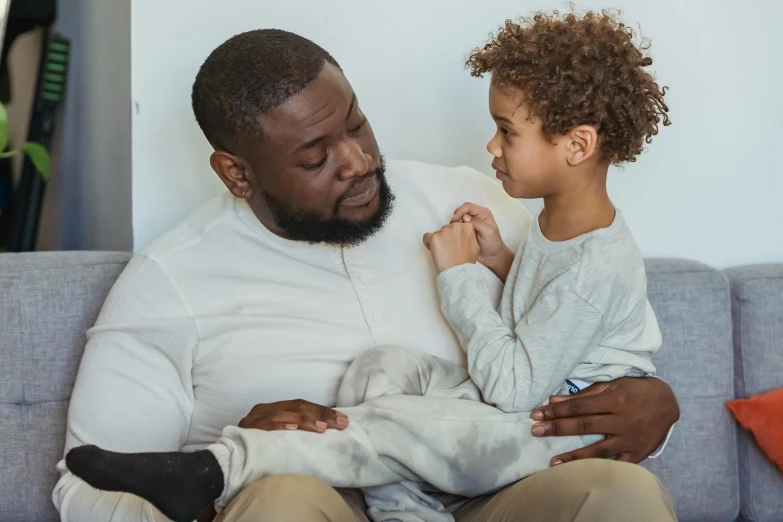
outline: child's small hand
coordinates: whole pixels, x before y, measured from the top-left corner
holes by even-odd
[[[499,228],[490,210],[484,207],[471,203],[465,203],[457,209],[451,219],[452,223],[466,222],[471,224],[475,230],[480,247],[480,254],[478,260],[487,266],[502,253],[506,246],[500,235]]]
[[[452,223],[445,226],[439,231],[425,234],[423,239],[425,247],[431,252],[436,268],[439,273],[449,268],[463,264],[474,264],[479,256],[479,246],[473,226],[468,223]]]
[[[498,226],[491,211],[484,207],[471,203],[465,203],[457,209],[451,219],[451,223],[471,223],[476,233],[477,240],[480,246],[478,261],[494,272],[504,281],[507,275],[515,254],[509,249],[502,239]]]

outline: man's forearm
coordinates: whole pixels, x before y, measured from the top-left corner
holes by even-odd
[[[674,430],[674,426],[680,417],[680,412],[679,405],[672,391],[671,393],[672,401],[669,401],[668,407],[664,413],[665,416],[667,411],[671,422],[671,425],[663,441],[659,445],[655,451],[647,457],[653,459],[658,457],[663,453]],[[666,382],[660,376],[655,375],[650,376],[656,378],[666,384],[671,392],[671,389]]]

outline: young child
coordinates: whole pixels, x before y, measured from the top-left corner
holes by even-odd
[[[363,487],[372,520],[445,522],[454,520],[441,503],[421,489],[474,497],[495,491],[549,465],[549,459],[593,441],[578,437],[534,438],[528,413],[556,394],[568,394],[597,382],[629,375],[650,375],[655,371],[650,359],[661,343],[658,326],[646,296],[646,280],[641,255],[622,217],[606,193],[608,166],[633,161],[657,130],[659,122],[669,123],[663,92],[644,68],[652,63],[633,42],[630,30],[607,14],[553,14],[507,24],[490,43],[473,53],[468,62],[473,75],[491,74],[490,111],[498,129],[488,146],[504,189],[515,198],[544,198],[544,207],[516,255],[503,242],[490,210],[468,203],[457,209],[450,224],[424,238],[436,265],[443,312],[467,354],[468,370],[419,351],[398,347],[381,347],[366,352],[351,365],[342,383],[336,405],[352,419],[346,428],[317,434],[300,431],[269,432],[227,427],[219,441],[196,453],[117,454],[90,445],[73,449],[65,459],[70,470],[98,489],[130,492],[146,498],[174,521],[191,521],[213,502],[221,510],[246,486],[264,476],[279,473],[311,473],[336,487]],[[476,260],[485,265],[506,283],[499,312],[494,309]]]
[[[661,344],[657,322],[646,297],[646,276],[640,252],[620,212],[611,204],[606,185],[609,166],[634,161],[658,130],[658,121],[669,124],[663,92],[644,68],[653,62],[633,44],[631,30],[606,15],[587,14],[582,20],[571,13],[561,18],[540,14],[520,26],[509,21],[496,39],[470,57],[468,63],[474,76],[492,73],[488,107],[498,129],[486,148],[495,157],[492,165],[508,194],[516,198],[544,198],[544,207],[515,255],[503,242],[490,210],[468,203],[457,209],[449,225],[424,237],[436,263],[442,310],[466,352],[470,376],[482,392],[484,400],[504,411],[528,411],[540,405],[551,395],[572,393],[594,382],[655,372],[649,357]],[[476,259],[489,268],[506,283],[499,313],[490,304]]]

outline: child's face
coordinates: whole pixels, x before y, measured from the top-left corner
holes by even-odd
[[[493,166],[507,193],[516,198],[541,198],[555,193],[563,180],[567,165],[561,147],[548,141],[541,132],[541,119],[530,117],[529,109],[522,102],[522,92],[512,88],[500,88],[493,82],[490,88],[489,99],[490,112],[497,125],[497,132],[487,145],[487,149],[494,157]]]

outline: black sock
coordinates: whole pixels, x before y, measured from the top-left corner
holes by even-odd
[[[94,446],[83,446],[72,449],[66,456],[66,465],[71,472],[97,489],[132,493],[149,501],[165,515],[176,522],[191,522],[222,493],[224,486],[223,473],[215,456],[209,451],[205,450],[192,453],[177,452],[165,453],[117,453],[104,450]]]

